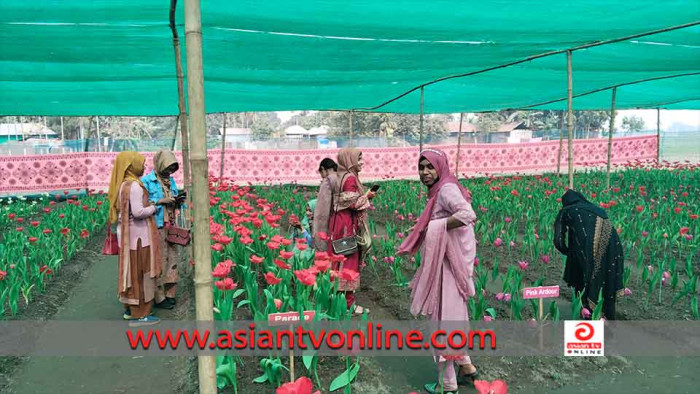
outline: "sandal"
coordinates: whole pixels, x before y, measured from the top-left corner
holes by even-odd
[[[360,316],[364,314],[365,312],[368,314],[370,313],[370,309],[357,305],[356,304],[353,310],[353,315],[356,316]]]
[[[466,374],[458,373],[457,376],[457,381],[458,385],[473,385],[475,380],[478,376],[478,370],[476,370],[476,366],[472,364],[474,366],[475,370],[473,373]],[[461,373],[462,367],[462,366],[460,366],[459,370]]]
[[[425,385],[424,387],[427,392],[431,394],[458,394],[458,389],[452,390],[443,390],[443,389],[440,384],[436,382],[437,383],[430,383]]]
[[[154,303],[154,307],[157,308],[161,309],[172,310],[174,307],[174,305],[164,299],[164,300],[159,303]]]

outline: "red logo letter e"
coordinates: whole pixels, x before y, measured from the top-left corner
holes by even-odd
[[[574,334],[575,334],[576,339],[582,341],[587,341],[591,339],[593,337],[594,333],[594,329],[592,325],[584,322],[585,323],[580,323],[576,325],[577,329],[576,329]],[[582,328],[578,328],[578,327],[583,326]]]

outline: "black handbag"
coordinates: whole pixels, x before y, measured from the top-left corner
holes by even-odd
[[[350,236],[348,236],[335,240],[331,235],[331,244],[334,254],[339,255],[347,256],[352,255],[358,252],[358,246],[356,237],[355,233]],[[335,195],[332,195],[331,205],[334,213],[333,218],[333,224],[331,225],[331,229],[334,229],[335,218],[337,214],[337,212],[334,200],[335,200]],[[343,184],[344,176],[340,181],[339,185],[341,189]]]

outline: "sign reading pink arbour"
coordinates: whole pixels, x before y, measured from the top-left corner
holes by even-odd
[[[88,188],[102,190],[108,188],[112,165],[117,152],[102,153],[87,152],[69,154],[34,156],[0,156],[0,194],[17,194]],[[338,150],[227,150],[225,154],[225,166],[224,177],[237,182],[267,183],[318,182],[319,178],[317,171],[320,161],[326,157],[335,158]],[[460,155],[460,174],[469,175],[509,173],[530,173],[556,170],[559,141],[507,144],[462,144]],[[362,175],[365,180],[396,178],[408,179],[417,177],[418,147],[400,148],[362,148],[366,165]],[[621,164],[638,160],[651,160],[657,157],[657,136],[615,138],[612,147],[612,164]],[[603,166],[607,159],[607,139],[574,140],[574,164],[579,167]],[[220,170],[221,150],[210,150],[208,155],[210,176],[218,177]],[[454,171],[457,145],[437,146],[447,153]],[[147,152],[147,171],[151,170],[153,152]],[[567,168],[566,150],[561,157],[562,170]],[[175,174],[176,182],[182,186],[182,170]],[[182,153],[176,152],[179,161]]]

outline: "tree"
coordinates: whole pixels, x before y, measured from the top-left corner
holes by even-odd
[[[634,115],[630,116],[625,116],[622,121],[622,129],[628,132],[632,132],[641,131],[645,125],[644,120],[640,117]]]
[[[275,112],[263,112],[257,114],[251,128],[252,132],[251,136],[256,139],[263,139],[271,137],[275,132],[279,131],[281,124],[280,120]]]
[[[497,131],[501,124],[503,124],[507,117],[499,112],[488,112],[486,113],[481,113],[476,115],[477,119],[478,130],[484,132],[492,132]]]

